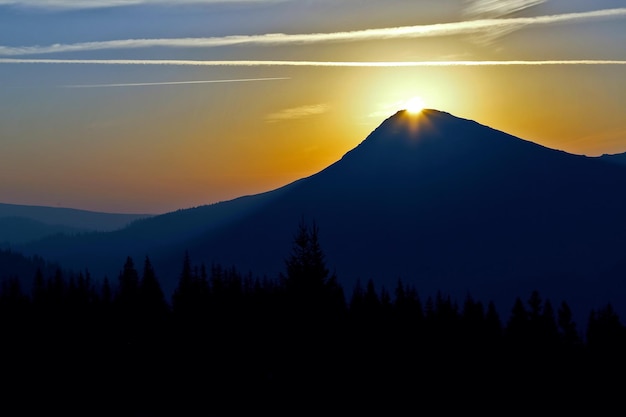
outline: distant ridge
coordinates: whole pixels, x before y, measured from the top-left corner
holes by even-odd
[[[399,278],[413,285],[424,296],[440,290],[462,298],[469,292],[478,299],[494,299],[504,310],[512,305],[512,296],[527,296],[535,288],[555,304],[566,299],[585,313],[609,301],[621,306],[626,296],[626,278],[617,272],[626,260],[626,167],[603,160],[551,149],[448,113],[429,109],[416,116],[402,110],[387,119],[362,142],[335,163],[320,172],[271,192],[150,218],[118,232],[102,234],[98,238],[51,240],[24,248],[70,265],[99,265],[99,272],[115,276],[127,255],[142,257],[149,253],[159,271],[165,290],[174,289],[185,250],[196,263],[234,265],[244,272],[273,276],[282,272],[296,226],[303,218],[317,223],[329,266],[348,290],[359,280],[373,279],[376,285],[393,289]]]
[[[124,214],[95,212],[69,208],[23,205],[19,205],[0,203],[0,243],[23,243],[59,233],[72,234],[82,232],[107,232],[124,228],[134,221],[152,216],[148,214]]]

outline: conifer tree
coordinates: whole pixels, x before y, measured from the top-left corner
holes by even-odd
[[[118,291],[114,300],[114,306],[116,325],[122,339],[122,343],[130,343],[136,340],[137,336],[137,330],[140,324],[139,289],[139,275],[134,265],[132,258],[128,256],[121,272],[118,277],[119,284]]]
[[[101,304],[107,308],[112,302],[113,298],[111,286],[109,280],[107,276],[105,276],[102,283],[100,298]]]
[[[575,322],[573,320],[573,315],[571,310],[568,304],[564,300],[560,306],[557,313],[558,321],[558,325],[560,329],[561,335],[561,339],[566,346],[571,346],[576,345],[580,343],[580,339],[577,331]]]
[[[372,279],[369,279],[366,286],[366,290],[364,296],[364,304],[365,312],[368,317],[374,317],[380,314],[381,302],[377,293]]]
[[[506,335],[509,341],[518,346],[523,343],[526,343],[529,333],[529,314],[520,298],[521,297],[516,297],[506,328]]]
[[[543,305],[542,312],[540,318],[540,342],[555,347],[559,337],[558,332],[555,316],[554,310],[551,303],[549,299],[546,299]]]
[[[45,303],[45,295],[46,289],[45,280],[41,268],[37,268],[32,288],[31,295],[33,303],[37,309],[42,309]]]
[[[182,271],[181,272],[178,285],[172,297],[172,307],[175,314],[181,314],[185,315],[190,313],[193,309],[193,277],[191,264],[188,252],[185,252]]]
[[[615,354],[619,352],[620,355],[623,355],[623,350],[626,349],[626,330],[621,323],[618,315],[610,303],[607,303],[607,305],[597,311],[592,311],[588,322],[587,337],[588,346],[596,352],[600,352],[604,354]]]
[[[324,255],[319,242],[319,230],[315,223],[309,228],[303,219],[299,224],[297,233],[294,238],[291,255],[285,262],[287,271],[286,283],[288,291],[299,298],[319,297],[323,294],[329,271],[325,264]]]
[[[485,322],[487,333],[491,337],[489,338],[498,339],[502,334],[502,323],[493,301],[488,302],[487,310],[485,316]]]
[[[359,278],[357,281],[353,289],[353,290],[349,305],[349,309],[351,316],[356,317],[360,316],[363,311],[364,298],[364,294]]]
[[[133,259],[129,256],[127,258],[122,271],[119,276],[119,290],[117,296],[117,303],[125,310],[131,309],[138,302],[139,288],[139,275],[134,265]]]
[[[139,296],[142,309],[146,314],[155,315],[161,315],[165,313],[167,309],[167,304],[164,295],[149,258],[146,256],[144,263],[144,267],[142,277],[139,286]]]
[[[432,322],[435,318],[435,304],[433,298],[429,295],[425,303],[424,312],[425,319],[430,322]]]

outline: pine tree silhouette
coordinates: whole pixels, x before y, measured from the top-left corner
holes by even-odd
[[[168,307],[164,295],[149,258],[146,256],[144,263],[143,273],[138,290],[139,301],[141,305],[142,314],[156,317],[164,315],[167,311]]]
[[[561,339],[566,348],[575,346],[580,344],[581,341],[576,328],[576,324],[573,320],[573,314],[567,302],[563,301],[560,306],[557,313],[558,323],[560,330]]]
[[[324,292],[324,288],[328,278],[329,271],[325,264],[324,254],[319,243],[319,230],[315,222],[310,228],[302,219],[298,226],[298,230],[294,238],[291,255],[285,262],[287,271],[286,282],[287,290],[294,296],[300,299],[310,301],[321,296]]]

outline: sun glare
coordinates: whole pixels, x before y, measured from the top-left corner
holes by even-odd
[[[404,104],[405,109],[410,113],[415,114],[419,113],[423,110],[425,105],[423,99],[420,97],[415,96],[407,100]]]

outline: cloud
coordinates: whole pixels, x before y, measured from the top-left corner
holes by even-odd
[[[205,4],[248,3],[275,3],[287,0],[177,0],[174,2],[170,0],[0,0],[0,7],[5,5],[26,8],[49,9],[90,9],[120,7],[142,5],[155,5],[170,6],[182,4],[194,4],[201,5]]]
[[[471,19],[500,18],[506,16],[511,16],[522,11],[540,5],[548,0],[465,0],[466,6],[463,13]],[[496,27],[475,35],[474,38],[478,43],[486,44],[490,44],[496,39],[523,27],[525,25],[514,25],[507,27]]]
[[[64,85],[60,87],[67,88],[96,88],[119,87],[153,86],[177,85],[194,84],[228,83],[241,82],[271,81],[278,80],[284,80],[291,79],[288,77],[274,77],[272,78],[260,78],[238,79],[208,80],[180,81],[161,82],[139,83],[129,83],[107,84],[86,84]]]
[[[266,66],[328,67],[446,67],[479,66],[529,66],[552,65],[626,65],[626,60],[535,60],[481,61],[397,61],[393,62],[375,61],[350,62],[332,61],[269,61],[249,60],[227,61],[179,60],[75,60],[53,59],[14,59],[0,58],[0,64],[65,64],[88,65],[159,65],[182,66],[238,66],[243,67]]]
[[[282,110],[278,112],[270,114],[266,116],[266,121],[272,123],[286,120],[299,119],[321,114],[327,112],[329,108],[326,104],[318,104],[316,105],[309,105],[296,107]]]
[[[503,30],[525,26],[573,22],[626,17],[626,8],[618,8],[575,13],[530,17],[521,17],[498,19],[486,19],[447,23],[362,30],[342,32],[299,34],[286,34],[280,33],[256,35],[237,35],[221,37],[195,38],[175,38],[133,39],[65,44],[56,44],[45,46],[0,46],[0,56],[13,56],[102,50],[107,49],[126,49],[156,47],[203,48],[238,45],[264,45],[299,44],[330,42],[347,42],[390,39],[432,37],[482,33],[486,31]]]
[[[506,16],[546,2],[548,0],[466,0],[465,14],[474,17],[497,17]]]

